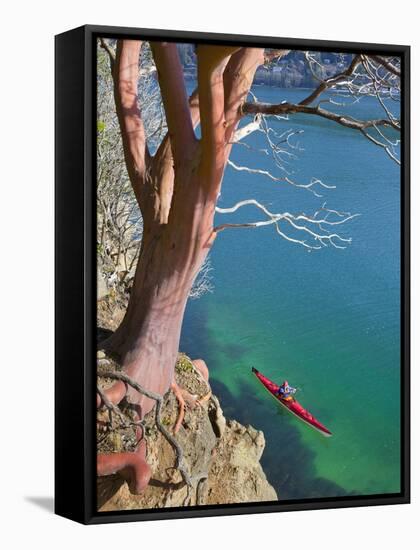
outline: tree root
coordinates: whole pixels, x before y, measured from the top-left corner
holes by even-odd
[[[196,395],[191,394],[186,390],[182,388],[174,381],[173,381],[170,387],[174,394],[178,402],[179,406],[179,411],[177,420],[175,426],[173,430],[174,434],[178,433],[184,419],[185,413],[185,407],[195,408],[197,406],[201,406],[211,396],[211,392],[204,397],[200,398]]]
[[[98,475],[103,476],[113,474],[118,472],[121,477],[127,481],[130,491],[134,494],[140,494],[148,486],[151,476],[151,469],[145,460],[145,447],[144,444],[135,452],[112,453],[103,455],[98,455],[97,460],[97,467]]]
[[[181,392],[181,390],[177,383],[173,381],[170,387],[174,394],[178,402],[179,406],[179,411],[177,420],[173,430],[174,434],[178,433],[179,430],[184,419],[185,413],[185,401]]]
[[[204,360],[199,358],[197,359],[192,360],[192,364],[195,370],[200,377],[208,384],[209,382],[209,371],[207,366]]]
[[[185,407],[186,405],[194,409],[197,405],[202,406],[205,402],[209,400],[212,394],[209,384],[209,374],[208,369],[205,363],[202,359],[197,359],[192,361],[192,365],[196,373],[203,382],[205,382],[209,389],[208,393],[200,398],[197,396],[190,393],[186,390],[180,387],[174,379],[170,387],[174,394],[179,404],[179,413],[173,431],[174,434],[178,433],[184,419],[185,413]]]
[[[185,466],[183,453],[182,449],[176,440],[163,425],[161,421],[161,410],[163,402],[163,396],[144,388],[139,384],[123,372],[109,371],[104,371],[100,373],[100,377],[107,377],[112,379],[121,381],[129,385],[141,394],[155,401],[156,402],[155,415],[155,422],[158,429],[174,450],[176,457],[175,467],[180,471],[182,478],[188,487],[193,487],[193,481]],[[102,399],[103,392],[100,393]]]
[[[121,412],[120,408],[116,405],[109,399],[104,391],[97,387],[97,392],[102,401],[101,401],[108,410],[109,414],[109,420],[112,428],[113,424],[113,413],[120,419],[122,428],[127,428],[131,426],[138,426],[142,425],[142,421],[136,422],[132,422],[134,421],[127,422],[125,415]]]
[[[206,402],[209,400],[212,395],[212,391],[210,390],[209,392],[199,399],[198,398],[197,403],[201,406]]]

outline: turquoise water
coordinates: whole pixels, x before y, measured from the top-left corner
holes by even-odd
[[[296,180],[307,182],[313,176],[337,187],[318,198],[306,191],[227,167],[219,206],[228,208],[240,200],[254,197],[274,211],[314,213],[325,200],[329,208],[361,214],[340,228],[341,235],[354,239],[346,250],[330,248],[309,252],[304,248],[281,239],[271,226],[252,229],[226,230],[219,235],[211,253],[214,292],[188,304],[180,348],[192,356],[204,358],[209,366],[213,390],[219,396],[226,415],[264,431],[267,442],[261,464],[281,499],[332,497],[351,494],[363,495],[398,492],[400,488],[400,288],[399,253],[400,170],[383,152],[354,131],[314,117],[299,115],[290,120],[272,121],[277,130],[298,129],[300,145],[305,148],[286,166]],[[278,406],[251,374],[251,365],[279,383],[285,379],[299,388],[298,400],[334,433],[333,437],[326,439]],[[269,157],[235,145],[231,159],[238,164],[274,170]],[[307,91],[258,87],[254,90],[262,101],[299,101]],[[219,221],[254,221],[262,218],[254,207],[246,207],[237,214],[219,216]],[[368,100],[352,108],[353,117],[382,115],[373,101]],[[263,136],[255,132],[246,142],[256,148],[265,146]]]

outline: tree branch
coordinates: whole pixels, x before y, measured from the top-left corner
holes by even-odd
[[[264,61],[265,63],[269,63],[273,61],[274,59],[278,59],[288,54],[291,50],[281,49],[265,49],[264,52]]]
[[[241,106],[245,102],[253,81],[255,73],[259,65],[264,64],[264,49],[258,48],[242,48],[232,55],[223,73],[224,93],[225,131],[225,138],[226,142],[230,141],[241,118]],[[230,150],[230,146],[225,156],[228,158]],[[277,56],[282,55],[277,52]]]
[[[168,223],[173,193],[174,179],[173,159],[169,131],[163,139],[154,156],[151,165],[151,171],[152,179],[155,183],[157,190],[157,197],[155,203],[155,218],[160,224],[164,224]],[[189,99],[189,106],[192,125],[194,129],[198,124],[200,120],[198,96],[197,88],[191,95]]]
[[[252,133],[261,129],[261,119],[260,115],[256,115],[253,121],[238,129],[234,133],[230,143],[233,145],[234,144],[239,142],[245,138]]]
[[[288,103],[272,104],[257,102],[249,102],[244,104],[243,109],[243,114],[256,114],[260,113],[266,115],[283,115],[301,113],[319,116],[335,122],[346,127],[358,130],[365,130],[366,128],[378,126],[392,126],[391,122],[387,119],[366,120],[366,121],[359,120],[352,117],[334,113],[319,106],[312,106]]]
[[[323,197],[313,187],[317,185],[325,189],[335,189],[335,186],[326,184],[321,180],[317,178],[311,178],[310,182],[306,184],[298,183],[294,181],[288,176],[282,177],[276,177],[270,172],[266,170],[252,168],[245,166],[240,165],[236,165],[232,160],[228,160],[228,164],[234,169],[238,171],[242,171],[247,172],[253,174],[261,175],[270,179],[276,182],[283,182],[291,185],[298,188],[305,189],[311,192],[317,197]]]
[[[342,72],[337,74],[333,77],[321,82],[319,85],[312,93],[299,103],[299,105],[308,105],[314,101],[318,97],[326,90],[338,82],[351,76],[361,61],[361,55],[355,55],[351,62],[346,70]]]
[[[238,47],[216,46],[201,45],[197,47],[199,104],[201,127],[203,153],[201,164],[202,171],[206,174],[206,179],[217,183],[223,172],[225,161],[225,129],[226,129],[223,73],[231,55],[238,51]]]
[[[391,159],[399,165],[401,165],[401,161],[397,158],[387,143],[382,142],[375,138],[365,130],[363,128],[361,131],[364,136],[370,141],[374,143],[376,145],[384,149],[385,151]],[[383,138],[383,134],[379,132],[380,131],[376,128],[375,128],[380,134]],[[388,142],[389,143],[389,140],[385,140]]]
[[[273,213],[255,199],[247,199],[239,202],[232,207],[228,208],[216,208],[216,212],[222,214],[233,213],[245,206],[255,206],[264,213],[267,219],[262,221],[242,223],[227,223],[214,227],[215,234],[228,228],[255,228],[274,224],[278,235],[291,242],[299,244],[308,249],[321,249],[329,244],[335,248],[341,249],[345,248],[345,244],[351,243],[352,238],[343,238],[339,234],[329,232],[329,227],[340,225],[358,216],[357,214],[344,213],[326,208],[325,202],[320,210],[311,217],[304,214],[294,215],[288,212],[278,213]],[[309,242],[305,239],[298,239],[286,234],[280,227],[281,222],[285,222],[296,232],[300,232],[308,234],[312,242]],[[325,213],[323,218],[317,217],[321,211]],[[336,216],[332,221],[330,215]]]
[[[114,81],[114,94],[117,114],[119,122],[127,171],[141,210],[143,208],[142,191],[146,167],[146,159],[148,155],[144,127],[139,108],[137,89],[139,74],[139,58],[142,42],[134,40],[118,40],[115,64],[113,75]]]
[[[113,73],[115,65],[116,56],[114,51],[113,50],[105,40],[105,39],[101,37],[100,39],[100,43],[101,47],[105,50],[108,55],[110,63],[111,72]]]
[[[158,73],[159,82],[165,111],[172,152],[174,159],[175,167],[181,164],[185,158],[190,154],[191,146],[195,141],[195,136],[185,86],[182,67],[180,61],[176,44],[164,42],[150,42]]]
[[[381,56],[368,54],[367,57],[368,57],[374,61],[381,65],[394,75],[398,77],[402,76],[401,75],[401,71],[391,63]]]
[[[189,98],[189,104],[191,119],[192,124],[194,129],[197,127],[200,122],[200,118],[199,97],[198,88],[196,88],[192,93]]]

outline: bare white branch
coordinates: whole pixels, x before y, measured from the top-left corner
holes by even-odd
[[[286,183],[298,188],[307,189],[317,197],[323,197],[317,191],[314,187],[317,186],[321,187],[325,189],[334,189],[337,187],[330,185],[326,184],[318,178],[311,178],[310,182],[306,184],[297,183],[287,176],[283,177],[276,177],[269,171],[235,164],[232,160],[228,160],[228,165],[234,169],[238,171],[246,172],[252,174],[256,174],[261,175],[270,179],[273,181]]]
[[[255,131],[260,130],[261,126],[261,116],[257,115],[252,122],[236,130],[235,134],[234,134],[232,142],[236,143],[240,141]]]
[[[192,299],[197,299],[204,295],[204,294],[213,292],[214,288],[212,282],[212,278],[211,273],[213,270],[210,259],[208,255],[198,274],[191,289],[189,296]]]
[[[229,228],[254,228],[271,225],[275,225],[276,231],[278,235],[290,242],[299,244],[309,249],[319,249],[329,245],[338,249],[343,249],[352,242],[352,239],[343,237],[337,233],[328,231],[330,227],[344,224],[359,215],[345,212],[341,212],[327,208],[325,203],[313,216],[309,216],[303,213],[295,215],[289,212],[277,213],[273,213],[265,206],[255,199],[249,199],[238,202],[234,206],[227,208],[216,207],[216,212],[220,214],[233,213],[246,206],[253,206],[260,210],[268,219],[253,222],[235,223],[225,223],[217,226],[214,230],[216,233]],[[296,236],[291,235],[285,232],[284,227],[285,224],[291,226]],[[298,233],[304,233],[308,235],[311,240],[297,238]],[[324,217],[318,217],[322,211]],[[333,220],[330,216],[334,216]]]
[[[318,83],[314,90],[304,99],[297,104],[282,102],[275,104],[259,103],[254,97],[252,102],[244,104],[242,109],[244,114],[263,114],[262,123],[263,130],[265,126],[264,117],[269,116],[286,116],[301,113],[324,118],[351,129],[357,130],[374,144],[384,149],[392,160],[400,165],[399,156],[399,139],[393,142],[389,136],[401,131],[399,105],[401,94],[401,61],[399,57],[359,54],[353,55],[346,68],[344,63],[340,63],[340,71],[332,75],[327,65],[321,61],[320,52],[305,52],[305,58],[313,78]],[[366,97],[374,97],[386,116],[381,119],[358,120],[354,118],[350,112],[346,114],[341,107],[348,107]],[[334,94],[342,98],[351,98],[352,102],[336,102],[331,98]],[[279,155],[273,155],[276,163],[282,168]],[[321,105],[327,103],[331,106],[331,110],[325,109]],[[340,106],[341,110],[334,110],[335,105]],[[322,98],[324,93],[328,92],[327,98]],[[379,127],[384,128],[386,132],[381,131]]]

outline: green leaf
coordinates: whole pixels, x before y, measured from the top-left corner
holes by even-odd
[[[97,123],[97,131],[99,132],[103,132],[105,130],[106,126],[104,122],[100,120],[98,120]]]

